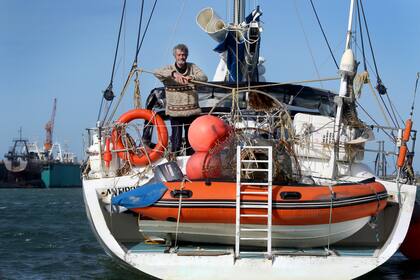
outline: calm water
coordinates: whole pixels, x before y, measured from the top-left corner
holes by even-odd
[[[0,279],[122,279],[126,280],[135,279],[149,279],[143,275],[120,266],[105,254],[91,232],[85,215],[81,189],[0,189]],[[420,264],[407,261],[402,255],[397,254],[383,266],[360,279],[420,279]]]

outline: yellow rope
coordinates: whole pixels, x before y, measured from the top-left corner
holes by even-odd
[[[135,73],[136,74],[134,82],[134,92],[133,96],[134,100],[134,108],[138,109],[142,107],[141,100],[141,95],[139,81],[139,77],[142,71],[140,70],[142,69],[138,69]]]

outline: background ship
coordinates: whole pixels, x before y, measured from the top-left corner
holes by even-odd
[[[54,99],[53,111],[50,119],[45,126],[46,134],[46,138],[43,149],[40,149],[36,143],[27,140],[22,137],[22,129],[19,130],[19,138],[13,140],[13,144],[5,156],[3,161],[0,165],[0,187],[44,187],[48,188],[53,187],[81,187],[80,165],[77,161],[76,156],[72,153],[63,150],[60,144],[56,143],[53,144],[52,139],[56,109],[57,100]]]

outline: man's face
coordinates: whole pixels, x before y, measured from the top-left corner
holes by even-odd
[[[188,55],[184,51],[177,49],[175,51],[175,57],[176,63],[178,66],[179,67],[183,67],[185,65],[187,58]]]

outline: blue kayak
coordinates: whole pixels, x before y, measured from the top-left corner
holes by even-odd
[[[159,182],[157,183],[150,183],[129,191],[116,196],[111,198],[112,205],[116,205],[125,207],[129,209],[132,208],[140,208],[147,207],[152,205],[162,197],[167,190],[167,187],[163,183]]]

